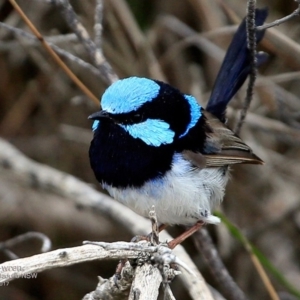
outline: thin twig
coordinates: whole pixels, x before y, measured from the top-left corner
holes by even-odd
[[[173,294],[169,284],[167,284],[165,285],[164,296],[164,300],[176,300]]]
[[[297,129],[291,127],[278,120],[273,119],[254,113],[248,112],[246,119],[248,125],[252,127],[275,137],[280,140],[293,145],[298,146],[300,145],[300,131]],[[233,118],[237,113],[237,111],[230,108],[228,108],[227,113],[228,116]]]
[[[205,228],[203,228],[196,232],[193,237],[195,244],[198,249],[198,251],[202,253],[206,260],[208,265],[216,280],[219,284],[222,291],[224,295],[227,299],[238,300],[246,300],[247,298],[243,292],[234,281],[226,268],[218,254],[217,250],[215,247],[209,234]]]
[[[297,81],[300,80],[300,71],[297,71],[293,72],[289,72],[273,75],[267,76],[266,78],[274,83],[283,83],[285,82],[297,80]],[[257,85],[258,87],[258,84]]]
[[[247,40],[248,48],[250,52],[251,66],[251,71],[249,75],[249,80],[247,88],[246,96],[243,107],[241,111],[240,118],[238,122],[234,131],[238,136],[244,121],[251,102],[253,97],[254,89],[255,82],[257,74],[257,65],[256,67],[257,62],[256,53],[257,53],[256,48],[256,29],[255,18],[256,0],[248,0],[247,11],[246,23],[247,33]]]
[[[102,33],[103,27],[102,23],[103,19],[103,0],[96,0],[95,17],[94,16],[95,21],[94,28],[94,39],[96,47],[101,51],[102,51]]]
[[[56,53],[49,45],[37,29],[29,19],[24,12],[15,1],[16,0],[9,0],[12,5],[27,25],[51,56],[57,63],[76,84],[82,91],[84,93],[92,100],[98,105],[99,105],[99,100],[78,78],[67,66]]]
[[[154,246],[148,245],[147,241],[144,241],[144,240],[137,243],[133,242],[117,242],[111,243],[105,242],[87,241],[83,241],[84,246],[85,245],[95,245],[109,251],[116,249],[124,251],[145,251],[151,253],[158,251],[158,246]]]
[[[159,244],[159,228],[156,213],[155,208],[153,205],[152,208],[149,213],[149,217],[152,225],[152,230],[150,240],[152,244]]]
[[[265,24],[261,26],[256,27],[256,30],[260,31],[263,30],[273,27],[278,26],[283,23],[284,23],[297,16],[299,16],[300,12],[300,0],[296,0],[294,1],[298,3],[298,8],[292,13],[289,15],[275,21],[267,24]]]
[[[212,42],[202,34],[200,34],[189,26],[177,18],[176,17],[167,15],[168,16],[163,16],[158,19],[158,25],[156,26],[161,26],[163,31],[167,30],[173,33],[182,38],[186,39],[190,38],[190,41],[194,41],[195,45],[197,45],[205,54],[209,55],[217,60],[221,61],[225,55],[225,51]]]
[[[255,254],[253,248],[249,242],[245,237],[243,241],[243,242],[246,249],[249,253],[252,261],[258,273],[272,300],[280,300],[280,299],[268,276],[257,256]]]
[[[118,80],[118,77],[112,68],[103,55],[102,50],[98,49],[85,28],[80,22],[73,8],[68,0],[53,0],[52,3],[54,3],[62,13],[65,19],[69,26],[74,32],[77,36],[80,42],[82,43],[94,64],[99,70],[101,74],[104,81],[109,85]]]
[[[6,248],[10,248],[14,246],[30,239],[37,239],[42,241],[41,253],[42,252],[46,252],[50,250],[51,248],[51,240],[45,234],[38,232],[27,232],[27,233],[19,235],[6,241],[0,243],[0,249]]]
[[[127,1],[123,0],[111,0],[106,2],[111,6],[117,17],[121,25],[124,29],[130,40],[134,46],[138,54],[140,54],[149,71],[150,76],[158,80],[167,81],[166,77],[163,71],[160,66],[157,62],[157,59],[153,50],[149,43],[144,34],[139,27],[127,3]]]
[[[53,40],[64,39],[65,42],[69,37],[70,40],[74,40],[74,36],[76,41],[78,41],[76,35],[74,34],[69,34],[71,35],[66,35],[54,37],[44,38],[47,42],[49,46],[61,56],[66,58],[71,61],[76,63],[81,67],[90,71],[95,75],[99,77],[101,75],[98,69],[76,56],[67,51],[62,49],[56,45],[49,41]],[[40,45],[40,40],[35,36],[21,29],[8,25],[4,23],[0,22],[0,27],[4,28],[9,31],[15,35],[25,38],[34,43],[38,41]],[[98,103],[99,105],[99,100]]]

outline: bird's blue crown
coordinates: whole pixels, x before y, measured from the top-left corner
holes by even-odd
[[[108,113],[117,114],[129,113],[136,110],[144,104],[153,99],[156,98],[160,91],[160,87],[155,81],[145,78],[134,77],[130,77],[130,78],[119,80],[110,86],[105,92],[102,97],[101,103],[102,109],[108,112]]]

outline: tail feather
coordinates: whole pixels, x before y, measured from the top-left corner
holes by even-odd
[[[206,110],[214,115],[223,122],[225,121],[226,108],[229,102],[245,81],[251,70],[250,53],[247,47],[246,20],[244,19],[234,36],[232,41],[228,49],[214,85],[211,96],[207,105]],[[267,9],[256,9],[256,26],[259,26],[263,24],[268,14]],[[257,55],[257,62],[258,66],[267,60],[267,54],[259,52]],[[264,31],[258,31],[255,36],[258,44],[264,36]]]

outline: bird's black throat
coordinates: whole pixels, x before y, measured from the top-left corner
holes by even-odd
[[[118,125],[108,121],[102,121],[95,133],[90,148],[89,153],[91,166],[99,183],[105,183],[119,188],[132,187],[140,187],[148,180],[163,176],[171,168],[172,158],[174,153],[174,149],[173,145],[163,145],[157,147],[146,145],[142,140],[134,138]]]

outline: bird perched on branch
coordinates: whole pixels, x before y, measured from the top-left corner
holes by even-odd
[[[212,214],[214,207],[222,201],[229,176],[229,166],[242,163],[261,164],[262,160],[255,155],[250,148],[224,124],[227,104],[244,82],[250,71],[250,57],[246,41],[246,26],[244,20],[233,39],[225,58],[206,109],[202,107],[192,95],[185,94],[168,84],[152,79],[133,77],[120,80],[114,83],[104,92],[101,102],[102,109],[88,117],[95,120],[93,126],[94,135],[89,152],[91,166],[97,179],[111,196],[142,216],[148,217],[149,211],[154,204],[158,221],[164,224],[194,225],[185,237],[190,235],[204,223],[218,224],[220,219]],[[267,15],[266,10],[256,10],[256,24],[261,26]],[[265,54],[257,53],[258,65],[265,59]],[[257,43],[263,38],[263,32],[257,32]]]

